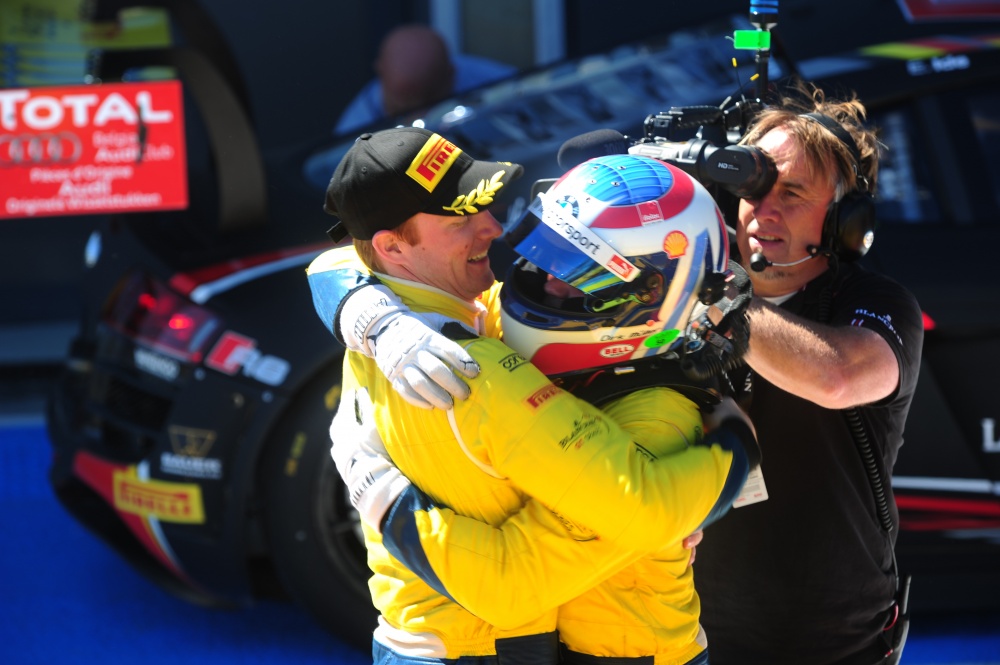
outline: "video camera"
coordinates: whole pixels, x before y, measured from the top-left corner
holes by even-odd
[[[772,188],[777,178],[777,169],[772,159],[758,147],[737,144],[762,105],[759,100],[742,99],[729,106],[684,106],[649,115],[643,121],[643,138],[632,141],[616,130],[600,129],[577,136],[565,142],[559,150],[558,161],[561,167],[568,169],[591,158],[604,155],[628,154],[652,158],[675,166],[699,181],[714,198],[732,233],[735,226],[739,200],[761,198]],[[722,320],[714,323],[709,320],[706,309],[688,332],[689,337],[679,365],[687,379],[703,384],[721,380],[725,372],[739,365],[748,347],[749,331],[744,313],[752,294],[749,278],[740,266],[731,264],[728,272],[707,274],[698,297],[705,306],[714,305],[723,313]],[[547,190],[556,179],[536,181],[533,193]]]
[[[703,184],[717,202],[730,228],[735,228],[739,199],[757,199],[767,194],[777,180],[777,168],[772,160],[762,149],[737,144],[761,106],[760,100],[739,100],[727,108],[708,106],[673,107],[667,112],[648,115],[643,124],[644,136],[628,147],[628,153],[650,157],[676,166]],[[725,372],[739,365],[748,347],[749,331],[744,313],[752,293],[748,277],[741,269],[737,275],[707,275],[700,298],[704,304],[714,304],[726,313],[718,324],[710,323],[706,313],[701,317],[699,334],[689,340],[689,351],[680,363],[684,372],[690,379],[701,380],[723,376]]]
[[[757,147],[737,145],[753,118],[762,108],[762,100],[768,88],[768,62],[770,57],[771,29],[778,23],[778,0],[750,0],[749,20],[756,30],[736,30],[732,36],[735,49],[755,51],[757,73],[749,80],[756,82],[756,98],[748,99],[741,95],[742,85],[737,93],[741,98],[730,106],[731,95],[719,106],[702,105],[677,107],[647,116],[643,124],[643,137],[634,141],[614,130],[602,129],[573,138],[563,144],[558,155],[559,166],[568,169],[594,156],[625,153],[650,157],[676,166],[698,180],[714,197],[730,226],[734,226],[739,199],[761,198],[770,190],[777,178],[776,168],[772,160]],[[551,182],[539,181],[537,189],[542,189]]]
[[[755,100],[738,102],[726,110],[712,106],[696,106],[674,107],[668,111],[649,115],[644,122],[644,136],[627,149],[629,153],[654,158],[677,166],[695,178],[713,193],[719,188],[738,198],[760,198],[768,192],[776,180],[777,172],[773,163],[764,152],[755,147],[736,144],[761,104]],[[694,138],[678,141],[678,133],[697,127]]]
[[[561,167],[567,170],[594,157],[619,154],[643,156],[667,163],[682,170],[702,184],[715,200],[727,223],[732,241],[740,199],[760,199],[770,191],[777,179],[777,167],[767,153],[757,147],[738,144],[755,117],[764,106],[761,100],[767,89],[767,66],[770,44],[770,30],[777,22],[777,0],[751,0],[750,21],[757,27],[756,31],[737,30],[734,34],[734,45],[739,49],[757,50],[756,98],[748,99],[738,91],[739,100],[730,105],[733,95],[718,106],[704,105],[673,107],[667,111],[648,115],[643,122],[643,136],[634,141],[614,129],[598,129],[569,139],[560,148],[556,159]],[[706,308],[690,324],[679,367],[687,378],[700,384],[726,380],[724,373],[742,364],[749,342],[749,328],[745,312],[752,296],[751,280],[741,266],[731,261],[729,271],[707,274],[698,297]],[[557,179],[536,180],[532,189],[532,197],[548,189]],[[712,305],[722,313],[722,319],[714,324],[708,317],[707,307]]]
[[[713,106],[683,106],[647,116],[643,124],[644,136],[634,141],[614,129],[601,129],[585,133],[566,141],[559,150],[558,159],[560,166],[567,169],[592,157],[610,154],[631,154],[649,157],[674,165],[698,180],[712,194],[730,225],[734,226],[738,201],[742,198],[760,198],[770,190],[777,178],[777,170],[772,160],[759,148],[736,144],[761,105],[757,100],[741,100],[726,109]],[[545,188],[555,180],[539,181],[537,188]]]

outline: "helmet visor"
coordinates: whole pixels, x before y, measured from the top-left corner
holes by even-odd
[[[588,294],[634,280],[641,271],[613,247],[575,217],[572,200],[558,200],[544,192],[537,196],[520,221],[508,232],[507,241],[519,255],[546,272]]]

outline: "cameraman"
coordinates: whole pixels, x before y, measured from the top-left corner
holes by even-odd
[[[917,381],[923,337],[921,310],[913,296],[903,287],[852,262],[867,250],[865,235],[875,227],[871,200],[878,172],[878,145],[874,133],[862,126],[866,111],[859,100],[833,101],[814,86],[799,83],[775,105],[762,110],[741,142],[763,149],[774,161],[779,173],[774,187],[760,199],[740,201],[736,233],[738,249],[751,277],[755,296],[748,310],[751,332],[747,367],[730,376],[757,430],[764,459],[761,469],[767,500],[740,508],[708,530],[699,548],[697,586],[703,602],[703,621],[712,644],[712,665],[749,664],[866,665],[897,662],[906,632],[900,602],[904,585],[898,578],[893,551],[898,517],[889,482]],[[883,481],[885,524],[880,525],[877,499],[859,453],[859,443],[870,447],[873,463]]]

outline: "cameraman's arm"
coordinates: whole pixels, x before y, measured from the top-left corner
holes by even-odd
[[[779,388],[829,409],[840,409],[876,402],[893,393],[900,381],[899,361],[890,346],[881,335],[869,329],[853,326],[831,326],[809,321],[755,297],[748,310],[752,332],[746,360],[752,369]]]

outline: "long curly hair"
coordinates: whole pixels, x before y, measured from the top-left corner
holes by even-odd
[[[877,130],[865,126],[867,111],[854,92],[844,100],[828,99],[825,91],[814,84],[795,80],[781,92],[776,103],[763,107],[740,142],[746,145],[755,145],[762,136],[775,129],[780,128],[792,135],[804,149],[809,167],[831,177],[836,187],[835,200],[839,200],[847,192],[862,189],[875,194],[881,145],[877,137]],[[808,113],[820,113],[836,121],[853,138],[860,156],[859,172],[855,172],[855,159],[849,147],[823,125],[804,116]]]

